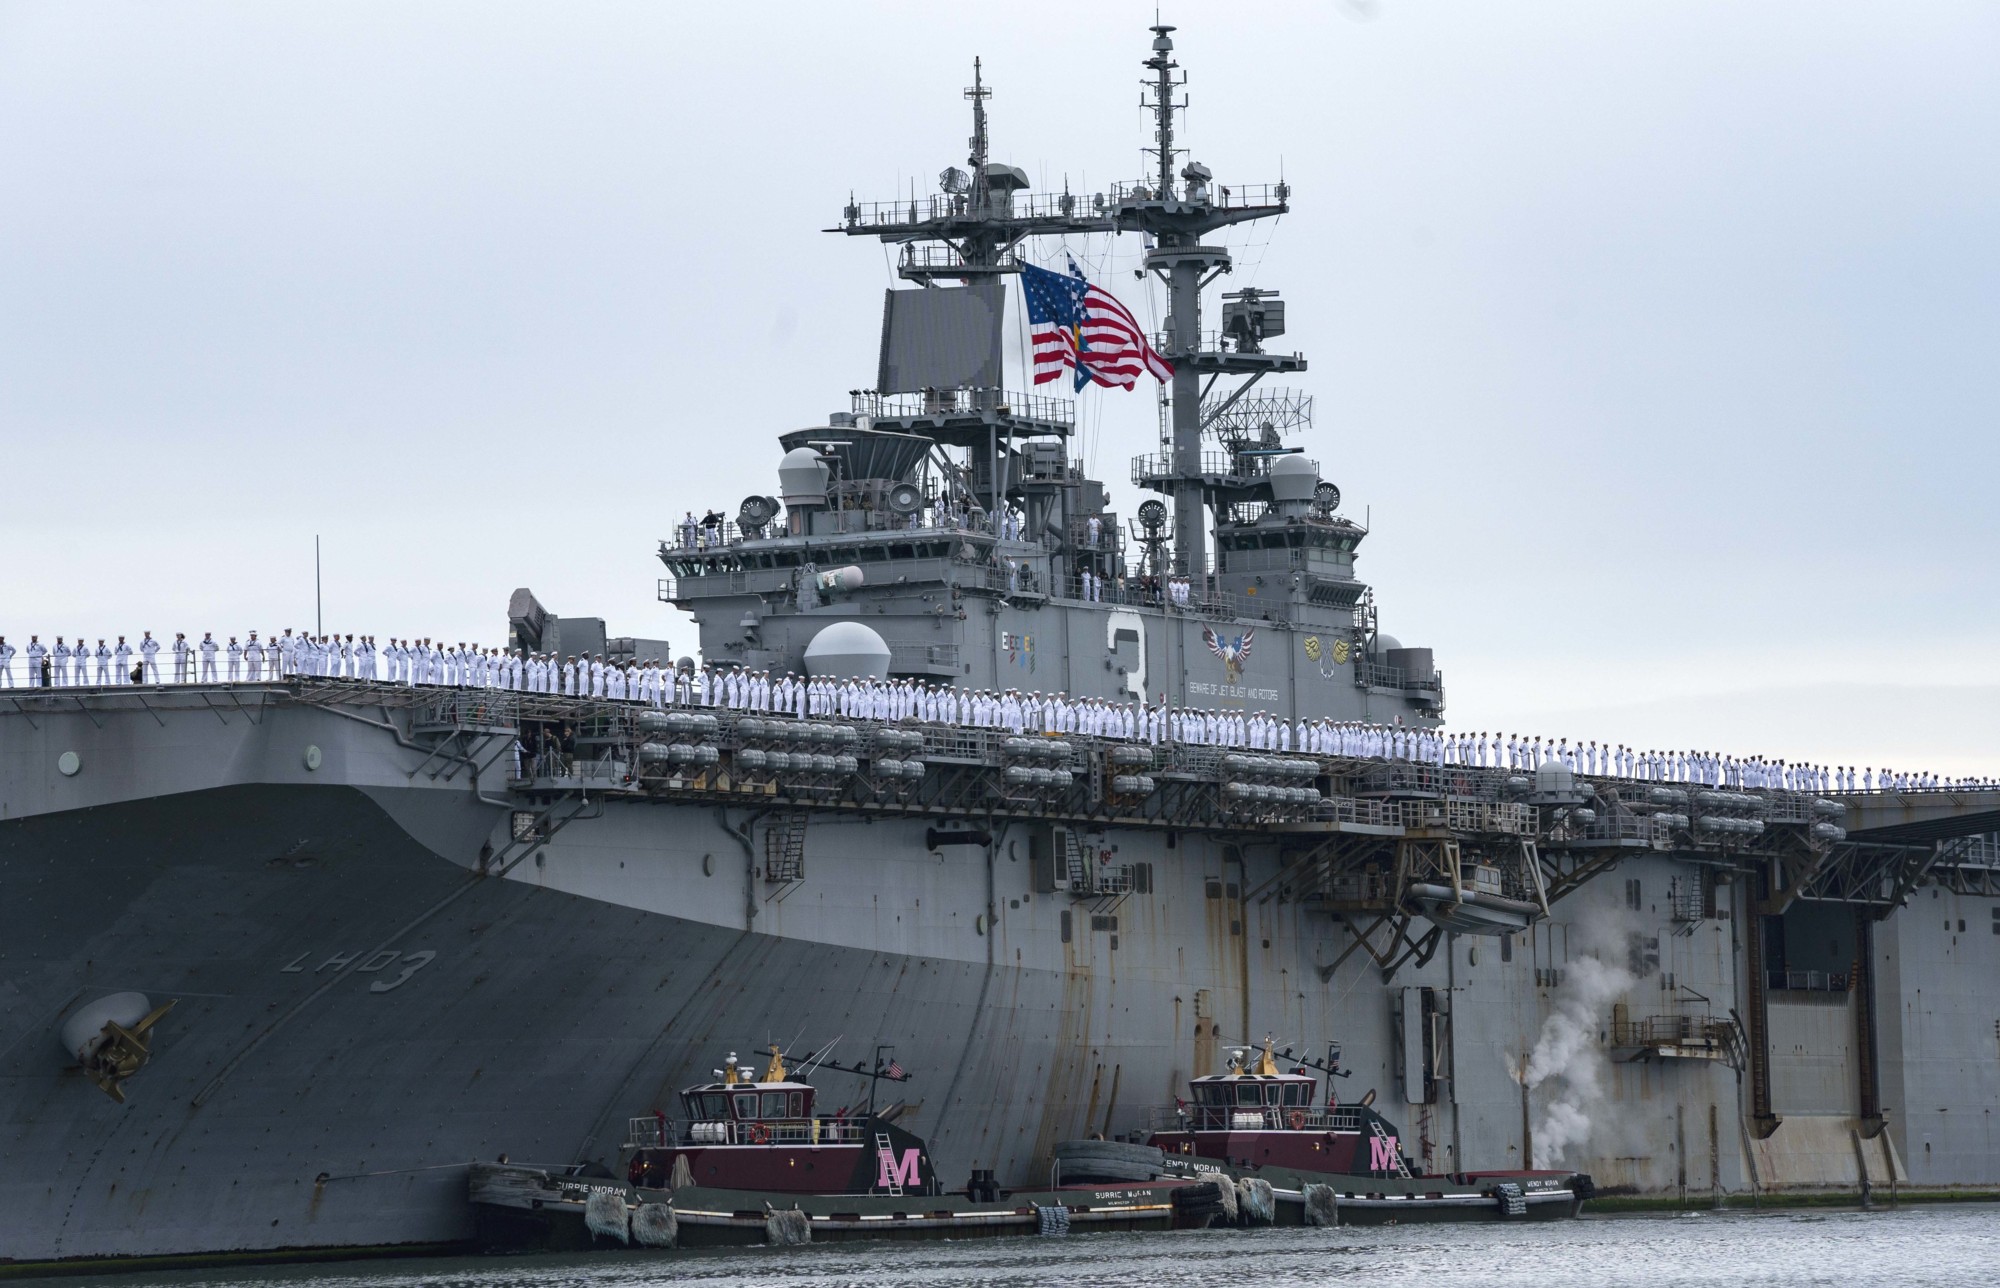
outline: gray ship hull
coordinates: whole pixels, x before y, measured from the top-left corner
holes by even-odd
[[[614,1159],[629,1117],[650,1113],[735,1051],[840,1038],[848,1060],[889,1042],[916,1079],[905,1089],[948,1185],[990,1167],[1008,1184],[1036,1180],[1056,1139],[1136,1130],[1244,1039],[1346,1043],[1349,1099],[1369,1088],[1433,1170],[1520,1166],[1546,1091],[1524,1097],[1517,1074],[1602,926],[1618,925],[1635,978],[1620,1000],[1639,1015],[1680,989],[1741,1007],[1747,961],[1732,889],[1692,925],[1673,917],[1666,892],[1692,865],[1642,854],[1563,900],[1554,919],[1508,940],[1461,935],[1388,980],[1333,917],[1265,894],[1278,862],[1269,837],[1112,828],[1090,840],[1122,864],[1150,864],[1146,888],[1113,902],[1036,892],[1024,824],[995,823],[993,845],[929,847],[934,820],[816,812],[806,820],[803,879],[775,886],[761,874],[770,819],[754,809],[613,799],[599,802],[499,876],[479,869],[507,846],[510,811],[473,777],[432,774],[435,758],[383,724],[273,695],[226,714],[190,696],[131,708],[5,715],[0,863],[0,1255],[14,1260],[450,1242],[470,1237],[464,1165],[498,1157],[551,1165]],[[1593,1033],[1585,1044],[1603,1069],[1596,1127],[1563,1161],[1643,1193],[1856,1184],[1862,1167],[1918,1185],[2000,1184],[1993,1002],[1980,986],[2000,965],[1989,902],[1927,888],[1875,930],[1879,1086],[1891,1130],[1856,1149],[1859,1066],[1851,996],[1774,998],[1767,1008],[1776,1134],[1754,1140],[1744,1079],[1721,1059],[1641,1059]],[[176,1002],[121,1106],[67,1066],[56,1032],[79,1004],[124,989]],[[1399,1053],[1403,1011],[1423,988],[1450,1000],[1427,1091],[1414,1090]],[[63,750],[81,751],[81,774],[51,772]],[[862,1093],[828,1076],[828,1104]]]

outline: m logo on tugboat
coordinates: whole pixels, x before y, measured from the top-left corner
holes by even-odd
[[[1370,1170],[1380,1172],[1393,1172],[1397,1170],[1397,1136],[1376,1136],[1370,1138]]]
[[[894,1150],[886,1146],[878,1149],[879,1172],[876,1184],[878,1188],[888,1189],[894,1187],[915,1188],[919,1185],[921,1150],[917,1148],[905,1149],[899,1164]]]

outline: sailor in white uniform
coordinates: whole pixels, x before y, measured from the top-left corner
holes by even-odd
[[[132,670],[130,660],[133,655],[133,650],[122,635],[117,637],[118,642],[113,652],[116,663],[113,684],[130,684]]]
[[[0,686],[11,688],[15,686],[11,663],[17,652],[15,647],[7,643],[4,636],[0,636]],[[38,658],[31,658],[28,664],[30,669],[29,687],[37,687]]]
[[[157,685],[161,682],[157,661],[160,645],[151,635],[150,630],[146,630],[137,649],[141,657],[142,674],[144,682]]]
[[[243,653],[248,671],[248,679],[253,683],[261,680],[264,666],[265,651],[256,631],[251,631],[243,647]]]
[[[226,649],[226,657],[227,675],[229,682],[233,683],[241,681],[244,649],[236,637],[232,635],[229,639]]]
[[[217,681],[216,664],[216,657],[219,647],[211,632],[205,634],[203,639],[198,646],[201,658],[200,667],[200,682],[205,683],[213,683]]]
[[[184,633],[177,633],[173,646],[175,683],[186,684],[191,677],[189,672],[190,660],[190,648]]]

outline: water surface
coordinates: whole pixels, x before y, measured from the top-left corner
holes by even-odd
[[[1669,1216],[1609,1217],[1525,1226],[1500,1224],[1091,1235],[899,1244],[841,1244],[782,1250],[758,1249],[382,1261],[315,1266],[180,1272],[44,1282],[78,1285],[246,1288],[714,1288],[926,1288],[937,1284],[1093,1288],[1282,1288],[1323,1284],[1457,1286],[1748,1285],[1884,1288],[1891,1285],[2000,1285],[2000,1206],[1958,1205],[1871,1212],[1683,1213]]]

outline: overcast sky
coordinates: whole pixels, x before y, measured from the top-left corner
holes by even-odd
[[[1142,172],[1138,84],[1153,5],[23,4],[0,0],[0,631],[12,638],[310,626],[313,534],[323,535],[328,628],[500,642],[509,591],[526,584],[551,608],[692,646],[692,629],[654,601],[655,543],[679,513],[774,490],[775,433],[820,422],[872,377],[886,264],[878,245],[823,234],[844,203],[925,191],[964,157],[970,60],[986,60],[996,156],[1082,193]],[[1361,554],[1388,632],[1437,649],[1456,726],[2000,774],[2000,522],[1992,496],[2000,462],[2000,7],[1989,3],[1323,3],[1169,5],[1192,100],[1184,137],[1224,184],[1289,180],[1296,212],[1234,236],[1240,284],[1281,289],[1319,417],[1307,446],[1373,531]],[[1089,461],[1130,513],[1125,459],[1152,444],[1149,397],[1087,394]],[[1137,239],[1068,246],[1143,312],[1158,307],[1130,275]]]

